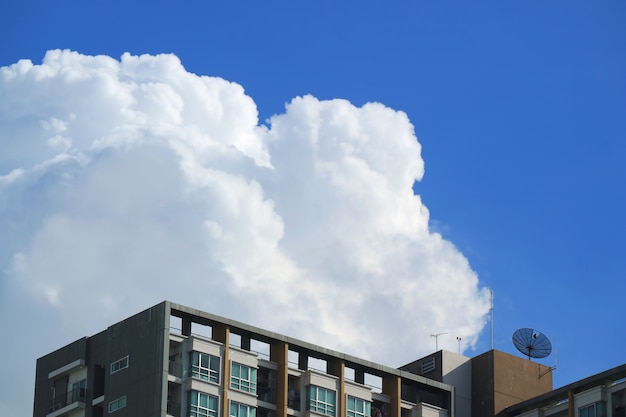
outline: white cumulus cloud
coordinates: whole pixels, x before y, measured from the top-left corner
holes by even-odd
[[[449,242],[429,229],[429,211],[411,187],[425,173],[420,146],[407,115],[374,102],[358,108],[345,100],[321,101],[311,96],[297,97],[264,125],[259,125],[256,105],[240,85],[219,78],[189,74],[175,55],[105,57],[58,50],[48,52],[39,66],[26,59],[0,70],[0,245],[2,310],[13,318],[14,331],[32,347],[1,359],[6,370],[63,345],[161,301],[168,299],[397,367],[433,350],[430,332],[443,329],[469,345],[475,344],[489,307],[487,290],[481,287],[466,258]],[[456,339],[440,338],[438,346],[456,350]],[[30,384],[23,395],[32,396]]]

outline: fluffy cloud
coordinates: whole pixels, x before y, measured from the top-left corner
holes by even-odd
[[[259,125],[256,105],[239,84],[187,72],[175,55],[141,56],[122,55],[121,60],[57,50],[48,52],[40,66],[26,60],[0,69],[0,210],[3,313],[22,311],[16,323],[18,333],[28,319],[34,324],[23,334],[40,347],[32,355],[40,355],[166,298],[396,366],[432,351],[431,331],[442,330],[462,337],[467,346],[476,342],[488,308],[488,297],[464,256],[453,245],[428,229],[429,212],[411,187],[425,172],[420,146],[407,115],[373,102],[358,108],[343,100],[322,101],[310,96],[295,98],[265,126]],[[43,343],[37,339],[53,324],[59,330]],[[456,339],[440,340],[440,346],[455,349]]]

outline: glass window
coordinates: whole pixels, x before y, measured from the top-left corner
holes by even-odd
[[[191,376],[218,384],[219,384],[219,380],[220,358],[212,355],[194,351],[191,355],[192,371]]]
[[[310,385],[307,394],[307,410],[326,415],[333,416],[335,415],[335,391],[312,385]]]
[[[256,408],[251,406],[231,401],[230,404],[230,408],[229,413],[230,417],[256,417]]]
[[[253,368],[234,362],[232,362],[231,367],[231,388],[250,393],[256,394],[257,390],[256,388],[257,382],[257,369]]]
[[[579,408],[579,417],[607,417],[606,408],[606,403],[603,401],[602,401]]]
[[[120,359],[112,363],[111,362],[110,370],[111,374],[112,374],[128,367],[129,365],[129,357],[127,356],[125,357]]]
[[[115,400],[110,402],[108,406],[108,413],[112,413],[126,406],[127,399],[126,395]]]
[[[347,396],[347,417],[371,417],[371,402],[351,396]]]
[[[204,393],[195,391],[189,391],[189,417],[217,417],[218,413],[218,397]]]
[[[300,378],[293,375],[288,375],[288,407],[293,409],[299,411],[301,407],[300,388],[301,383]]]
[[[71,397],[71,401],[74,402],[81,401],[85,401],[86,397],[86,379],[82,379],[84,380],[77,381],[72,384]]]

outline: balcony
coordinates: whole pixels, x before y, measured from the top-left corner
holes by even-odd
[[[173,360],[170,360],[168,364],[168,381],[173,382],[180,384],[182,382],[183,372],[183,368],[181,363]]]
[[[87,396],[87,389],[81,387],[69,391],[65,393],[56,393],[53,399],[50,400],[47,417],[55,417],[62,416],[76,409],[80,408],[84,409]]]
[[[167,416],[176,417],[180,417],[180,412],[181,404],[179,403],[168,400],[167,405]]]
[[[170,360],[168,366],[168,373],[176,377],[181,378],[183,373],[182,372],[182,364],[176,362],[172,360]]]

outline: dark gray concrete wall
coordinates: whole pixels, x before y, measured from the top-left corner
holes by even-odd
[[[168,345],[165,335],[169,328],[166,324],[166,317],[165,304],[162,303],[112,326],[106,332],[106,346],[108,362],[106,371],[105,396],[105,407],[108,407],[109,402],[126,395],[128,400],[125,408],[115,412],[116,417],[135,417],[139,416],[152,417],[160,417],[163,403],[163,386],[167,376],[167,357],[165,350]],[[129,355],[129,368],[110,374],[110,363],[122,358]]]
[[[87,393],[85,413],[86,417],[107,415],[109,403],[123,396],[127,397],[126,407],[114,412],[115,417],[160,417],[165,414],[168,364],[169,307],[167,303],[162,303],[118,323],[89,338],[82,338],[37,360],[33,417],[45,417],[49,412],[50,395],[54,382],[48,378],[49,373],[80,359],[84,360],[87,368]],[[128,367],[112,374],[110,364],[126,356],[130,357]],[[103,395],[105,400],[94,408],[91,401]]]
[[[53,385],[53,381],[48,380],[49,373],[73,362],[81,359],[86,361],[87,355],[87,338],[82,338],[64,347],[42,357],[37,360],[36,370],[33,417],[45,417],[49,412],[50,401],[52,397],[51,392]]]

